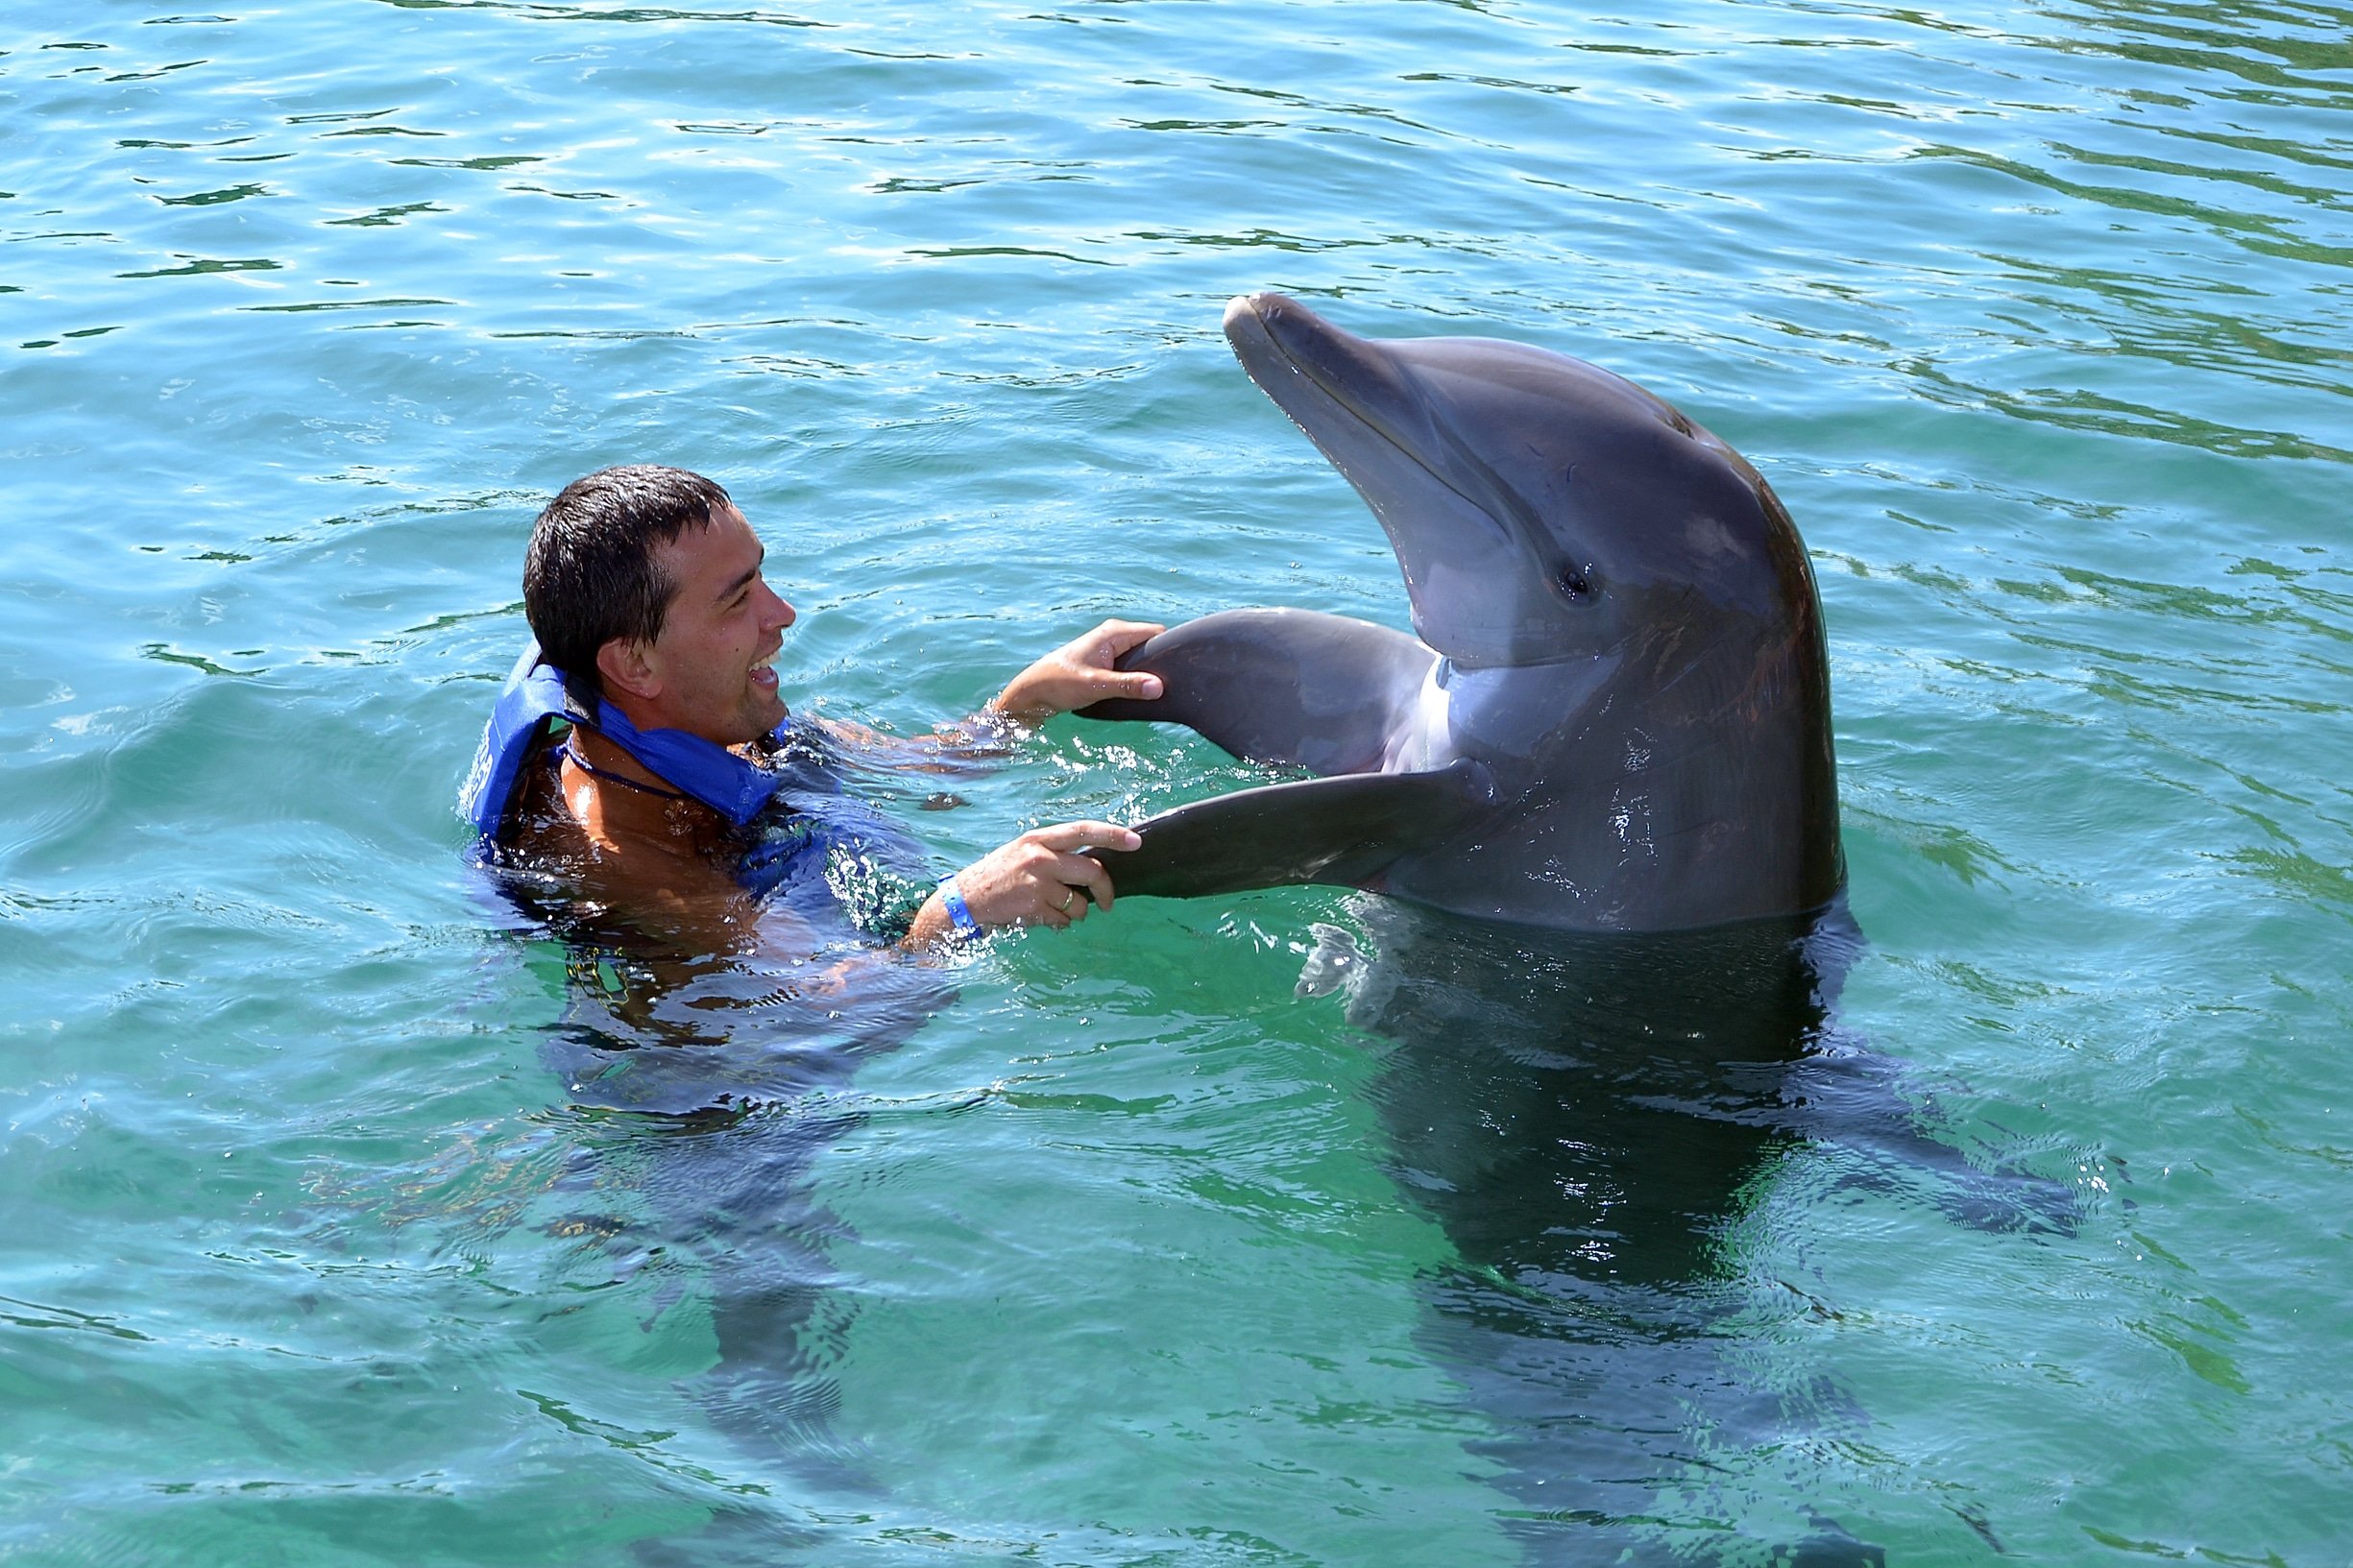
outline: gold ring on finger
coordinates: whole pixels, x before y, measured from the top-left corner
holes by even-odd
[[[1066,888],[1065,896],[1058,907],[1059,912],[1068,913],[1075,900],[1077,890]]]

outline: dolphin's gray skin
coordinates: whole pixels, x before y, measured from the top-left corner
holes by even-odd
[[[1468,916],[1567,930],[1674,930],[1801,913],[1827,905],[1842,886],[1825,652],[1815,585],[1796,529],[1763,479],[1729,446],[1642,389],[1595,366],[1529,346],[1481,339],[1367,340],[1343,331],[1285,296],[1260,293],[1229,303],[1224,326],[1248,374],[1294,419],[1366,499],[1398,554],[1418,639],[1342,617],[1287,610],[1233,611],[1176,626],[1122,662],[1163,676],[1163,699],[1095,704],[1086,717],[1180,721],[1244,758],[1298,764],[1322,777],[1204,801],[1142,824],[1143,849],[1104,856],[1122,895],[1193,896],[1301,881],[1361,887]]]

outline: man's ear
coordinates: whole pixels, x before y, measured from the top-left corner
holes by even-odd
[[[661,682],[647,657],[647,650],[642,639],[617,637],[606,641],[597,651],[596,665],[603,684],[609,691],[616,691],[645,702],[660,695]]]

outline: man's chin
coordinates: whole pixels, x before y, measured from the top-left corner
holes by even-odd
[[[744,737],[745,743],[764,738],[789,716],[788,709],[780,695],[772,692],[764,695],[756,693],[754,700],[746,705],[744,719],[749,732]]]

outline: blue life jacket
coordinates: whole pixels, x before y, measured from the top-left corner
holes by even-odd
[[[459,811],[476,831],[475,857],[489,861],[514,829],[513,814],[539,742],[560,724],[589,727],[672,787],[714,809],[747,834],[736,880],[757,896],[827,893],[835,902],[864,903],[857,889],[882,873],[885,880],[927,879],[922,851],[891,819],[845,794],[828,764],[829,745],[814,726],[788,716],[767,738],[774,754],[764,766],[699,736],[673,729],[640,730],[610,703],[598,698],[593,716],[571,698],[562,672],[542,661],[536,641],[520,658],[496,702],[458,800]]]

